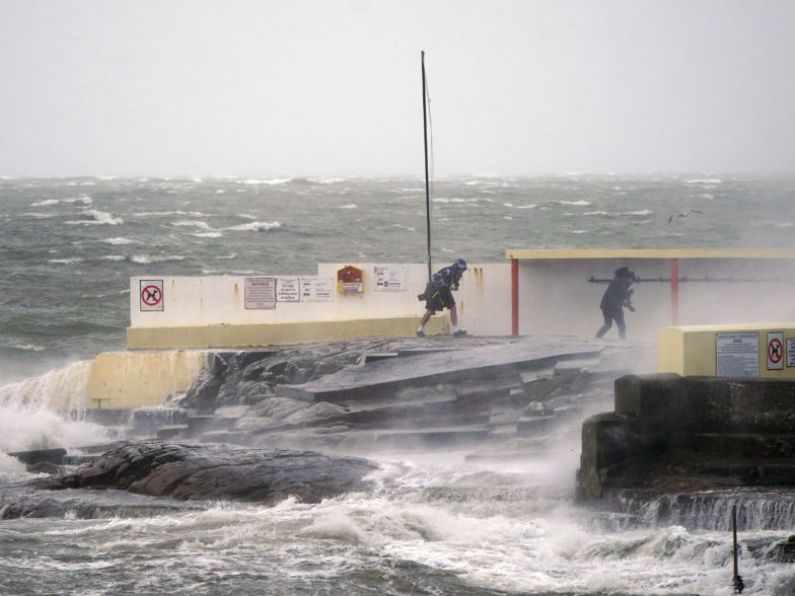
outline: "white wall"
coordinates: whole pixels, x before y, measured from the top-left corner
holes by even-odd
[[[424,303],[417,300],[417,295],[424,290],[427,277],[427,266],[422,264],[340,263],[319,265],[317,277],[336,280],[336,271],[344,265],[356,266],[364,271],[364,290],[362,294],[342,295],[334,291],[330,302],[278,302],[275,309],[244,309],[245,276],[168,277],[146,276],[131,278],[130,307],[131,326],[144,328],[303,322],[411,316],[421,316],[424,311]],[[462,279],[461,290],[455,294],[461,326],[477,334],[510,334],[510,266],[506,264],[472,264]],[[375,266],[399,267],[405,274],[405,291],[375,291]],[[162,310],[141,310],[140,280],[163,280]]]

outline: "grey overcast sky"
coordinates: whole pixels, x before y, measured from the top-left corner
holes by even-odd
[[[120,175],[135,176],[423,175],[420,50],[425,49],[431,99],[436,174],[492,174],[525,175],[573,172],[792,172],[795,150],[795,0],[479,0],[181,0],[0,0],[0,176]]]

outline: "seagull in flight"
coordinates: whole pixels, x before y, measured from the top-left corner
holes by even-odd
[[[682,218],[687,216],[692,213],[703,215],[703,211],[696,209],[689,209],[685,211],[670,215],[668,221],[669,224],[673,222],[674,218]]]

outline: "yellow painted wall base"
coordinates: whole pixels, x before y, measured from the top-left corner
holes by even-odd
[[[162,405],[170,394],[185,392],[198,374],[206,360],[206,353],[201,351],[168,351],[111,352],[99,354],[92,363],[86,388],[89,408],[122,409]]]
[[[397,317],[391,318],[304,322],[273,324],[225,325],[147,328],[129,327],[127,331],[127,345],[129,349],[191,349],[259,347],[273,345],[286,345],[322,341],[344,340],[365,337],[404,337],[413,336],[419,323],[419,317]],[[428,335],[448,332],[449,326],[447,317],[434,316],[425,328]]]
[[[795,365],[795,323],[786,323],[775,325],[765,323],[757,325],[731,325],[666,327],[659,332],[657,345],[658,353],[658,372],[674,372],[683,376],[717,376],[719,372],[718,367],[718,334],[741,334],[754,333],[758,334],[758,374],[745,375],[766,378],[789,379],[795,378],[795,366],[787,366],[788,360]],[[780,369],[771,368],[768,356],[769,341],[775,338],[771,334],[781,334]],[[727,354],[725,348],[720,348],[724,358],[736,358],[743,359],[742,355]],[[789,346],[793,348],[791,356],[789,352]]]

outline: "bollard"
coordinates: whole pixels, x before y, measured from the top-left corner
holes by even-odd
[[[734,592],[738,594],[742,593],[744,588],[744,582],[738,572],[738,558],[737,535],[736,508],[736,502],[732,507],[732,522],[733,544],[733,580],[732,580]]]

